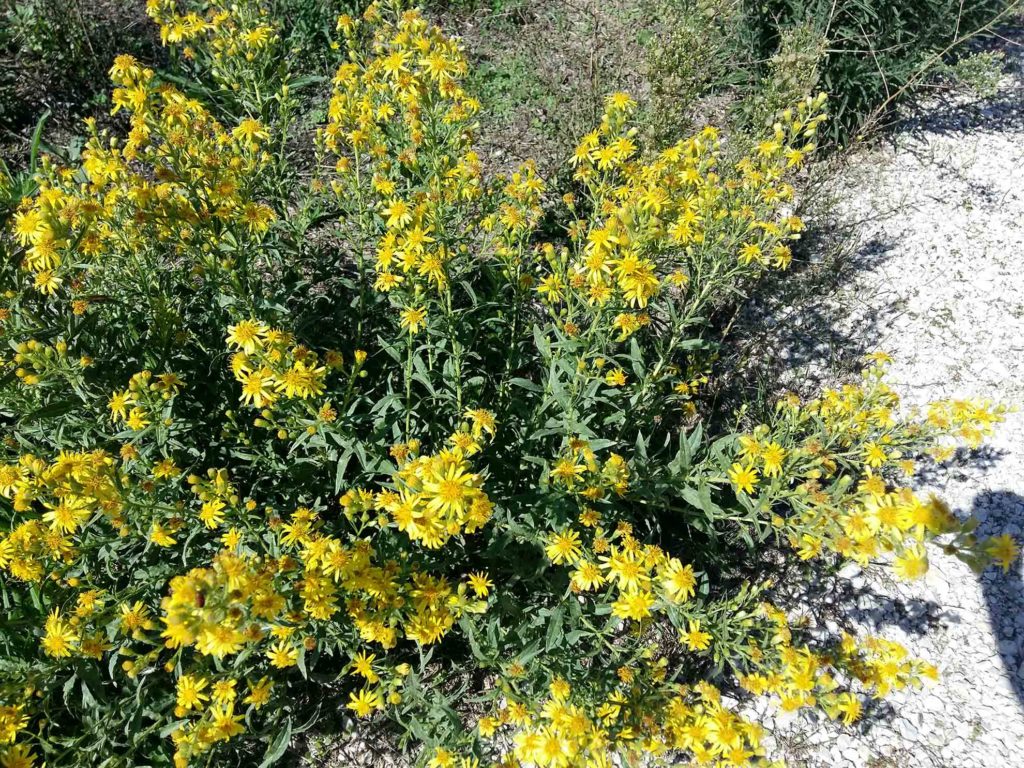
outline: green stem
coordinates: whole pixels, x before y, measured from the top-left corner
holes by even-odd
[[[410,439],[410,428],[412,404],[412,383],[413,337],[411,331],[407,335],[407,352],[405,370],[405,399],[406,403],[405,426],[404,434],[407,441]]]

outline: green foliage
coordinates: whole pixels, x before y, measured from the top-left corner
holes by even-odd
[[[647,66],[651,89],[648,124],[655,141],[666,142],[685,134],[712,116],[699,114],[699,108],[708,106],[706,98],[735,88],[750,88],[753,65],[751,61],[752,45],[749,20],[742,0],[673,0],[648,4],[656,29],[648,46]]]
[[[652,93],[652,124],[668,126],[670,136],[673,128],[685,130],[698,113],[722,111],[716,100],[724,97],[737,129],[759,131],[777,110],[794,99],[820,89],[830,93],[834,110],[828,134],[834,142],[845,143],[868,123],[875,121],[925,78],[940,71],[963,50],[966,43],[989,30],[991,22],[1008,19],[1016,0],[983,0],[967,4],[956,0],[912,0],[902,3],[868,0],[835,3],[831,0],[663,0],[652,5],[664,33],[655,37],[648,54]],[[968,76],[976,69],[976,80],[991,82],[989,63],[980,58],[975,65],[965,65]]]
[[[127,52],[153,61],[158,55],[154,31],[145,18],[141,4],[113,2],[106,0],[11,0],[0,5],[0,125],[15,130],[35,122],[45,108],[62,113],[80,114],[89,110],[91,100],[103,100],[106,83],[106,72],[115,55]]]
[[[942,74],[954,81],[970,89],[978,96],[982,98],[992,98],[996,93],[1003,74],[1004,58],[1002,52],[985,51],[967,55],[942,68]]]
[[[833,96],[832,138],[844,143],[877,114],[878,109],[891,106],[899,95],[936,69],[947,55],[954,54],[995,19],[1008,17],[1008,11],[1019,4],[1013,0],[911,0],[895,3],[884,0],[855,0],[837,3],[832,0],[768,0],[754,4],[752,13],[759,33],[759,52],[766,56],[778,48],[782,33],[796,25],[811,25],[827,42],[827,52],[821,66],[820,87]]]
[[[748,97],[741,102],[740,109],[745,110],[745,121],[756,130],[761,130],[772,122],[780,111],[804,96],[819,90],[821,75],[820,71],[827,42],[813,25],[806,23],[784,29],[781,33],[778,48],[770,58],[761,79]]]

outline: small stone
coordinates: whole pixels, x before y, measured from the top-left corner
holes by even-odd
[[[844,579],[851,579],[861,574],[863,569],[856,563],[851,562],[846,564],[838,571],[837,576]]]
[[[916,742],[921,737],[916,727],[907,720],[899,720],[896,724],[896,729],[902,738],[908,741],[912,741]]]

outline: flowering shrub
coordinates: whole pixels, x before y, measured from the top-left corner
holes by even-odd
[[[886,639],[845,635],[822,641],[792,624],[757,556],[829,563],[886,559],[907,579],[926,571],[928,540],[980,568],[1017,557],[1010,537],[980,540],[937,499],[920,499],[904,486],[917,456],[979,441],[1001,417],[999,407],[959,400],[904,414],[876,358],[860,381],[809,401],[785,397],[774,411],[723,430],[700,392],[713,370],[716,325],[709,317],[769,269],[786,269],[803,222],[791,214],[794,176],[813,150],[826,99],[811,97],[782,112],[771,134],[741,157],[711,129],[656,153],[638,147],[630,97],[614,93],[599,125],[571,156],[573,191],[552,195],[529,163],[507,178],[488,178],[472,146],[477,102],[462,87],[468,66],[458,46],[418,15],[374,3],[360,18],[341,16],[337,30],[349,56],[340,65],[305,185],[283,197],[269,141],[295,129],[284,106],[226,124],[206,107],[127,56],[113,63],[113,103],[126,122],[126,138],[93,131],[79,165],[39,167],[38,192],[18,204],[5,243],[2,335],[9,346],[0,401],[7,425],[0,476],[0,583],[5,618],[0,633],[0,765],[226,765],[251,752],[271,765],[321,708],[393,720],[413,759],[432,768],[482,765],[603,766],[682,753],[703,765],[764,763],[761,728],[728,703],[741,691],[854,722],[866,698],[917,683],[935,669]],[[181,16],[163,2],[152,3],[166,40],[188,40],[210,71],[266,95],[282,89],[249,47],[275,38],[271,23],[252,2]]]

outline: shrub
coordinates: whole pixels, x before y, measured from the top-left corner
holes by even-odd
[[[858,719],[863,695],[880,696],[935,672],[894,643],[870,637],[813,638],[788,616],[765,564],[891,559],[896,573],[914,579],[928,567],[924,543],[935,539],[977,568],[1016,557],[1013,539],[978,540],[939,500],[918,498],[904,486],[919,453],[943,457],[953,439],[977,444],[1002,411],[981,402],[942,402],[921,413],[901,413],[877,356],[860,382],[723,426],[701,394],[718,335],[712,315],[769,270],[784,270],[803,223],[791,214],[794,177],[813,150],[826,98],[808,98],[790,107],[749,155],[731,159],[712,128],[657,153],[640,152],[630,97],[613,93],[598,127],[583,138],[571,161],[576,191],[553,200],[530,163],[506,178],[486,178],[472,144],[478,103],[462,86],[468,66],[458,46],[416,13],[378,4],[337,22],[348,57],[338,69],[313,168],[285,170],[306,183],[282,190],[280,169],[291,161],[273,138],[290,132],[287,88],[251,47],[275,37],[255,5],[240,3],[203,19],[152,8],[166,29],[194,28],[195,57],[263,101],[260,113],[227,123],[129,56],[114,61],[112,103],[129,128],[123,138],[94,129],[78,165],[63,168],[43,158],[36,193],[18,203],[5,244],[2,334],[9,347],[0,402],[8,427],[0,473],[3,624],[0,628],[0,765],[227,765],[260,754],[271,765],[323,707],[395,722],[403,746],[430,768],[484,764],[593,765],[677,753],[724,766],[763,761],[762,731],[722,695],[773,696],[787,709],[816,706],[848,723]]]
[[[943,58],[960,52],[964,43],[984,31],[992,22],[1005,19],[1016,4],[1002,0],[983,0],[967,3],[956,0],[918,0],[897,4],[875,0],[835,3],[830,0],[773,0],[756,4],[758,15],[757,27],[761,32],[761,51],[766,54],[775,48],[781,32],[794,25],[812,23],[828,41],[828,50],[822,63],[820,84],[832,97],[832,136],[839,141],[845,141],[878,115],[878,110],[893,106],[898,95],[919,82],[943,63]]]
[[[653,36],[646,55],[651,88],[648,124],[655,141],[670,143],[708,121],[708,115],[700,114],[706,107],[706,97],[727,90],[748,88],[755,69],[752,61],[754,42],[751,38],[751,26],[743,3],[739,0],[667,0],[653,4],[650,11],[662,33]],[[796,95],[801,99],[808,91]]]
[[[941,72],[964,51],[965,43],[989,31],[999,20],[1007,20],[1016,4],[1000,0],[966,3],[955,0],[921,0],[898,4],[868,0],[838,3],[827,0],[774,0],[756,3],[739,0],[654,0],[654,15],[664,30],[648,53],[652,93],[652,122],[668,137],[689,129],[695,113],[715,111],[714,96],[728,97],[737,128],[758,132],[787,101],[822,88],[830,94],[830,140],[843,144],[868,125],[875,123],[928,76]],[[964,72],[970,76],[972,65],[964,64]]]

